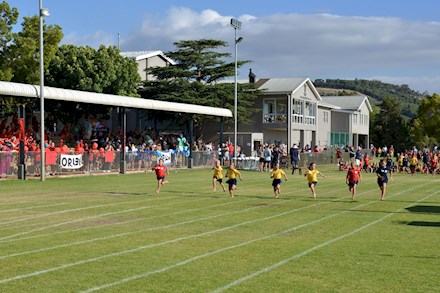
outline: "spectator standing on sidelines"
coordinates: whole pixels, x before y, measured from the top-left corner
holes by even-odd
[[[279,197],[281,190],[282,176],[287,181],[288,179],[286,174],[285,173],[280,167],[279,163],[275,165],[274,166],[273,170],[271,173],[271,178],[273,178],[273,180],[272,185],[274,190],[275,198],[279,198]]]
[[[292,167],[292,176],[297,168],[298,170],[299,159],[300,161],[300,155],[298,146],[295,143],[290,150],[290,155]]]
[[[271,146],[267,146],[265,150],[264,151],[264,168],[263,168],[265,172],[269,172],[270,168],[270,166],[272,158],[272,151]]]

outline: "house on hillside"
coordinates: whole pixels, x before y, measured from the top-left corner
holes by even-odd
[[[367,96],[360,95],[362,96],[323,96],[322,100],[328,103],[340,107],[332,110],[331,126],[330,145],[347,145],[369,147],[369,130],[370,112],[372,112],[372,108]]]
[[[266,78],[257,80],[255,83],[256,88],[262,92],[257,98],[253,106],[260,110],[252,116],[253,123],[246,125],[239,124],[237,134],[237,144],[241,146],[243,151],[246,155],[250,155],[259,145],[265,142],[273,143],[277,145],[284,144],[290,147],[295,143],[304,146],[308,145],[312,147],[316,146],[323,148],[329,145],[329,141],[331,129],[331,117],[333,109],[339,109],[339,106],[330,104],[323,101],[310,79],[306,77],[298,78]],[[227,140],[233,138],[233,129],[227,128],[223,131]],[[255,77],[250,71],[248,82],[252,83]],[[209,137],[206,133],[204,137]]]
[[[138,72],[140,76],[142,81],[153,80],[156,78],[151,75],[146,73],[146,68],[157,67],[165,67],[171,65],[175,65],[175,62],[164,54],[162,51],[132,51],[130,52],[120,52],[121,56],[135,59],[138,65]]]
[[[243,152],[249,156],[257,149],[259,145],[265,142],[273,143],[277,145],[285,144],[289,147],[296,143],[304,147],[308,144],[312,149],[315,145],[320,149],[337,145],[346,145],[346,144],[367,146],[369,142],[369,114],[371,110],[371,106],[366,96],[358,97],[321,97],[311,80],[305,76],[298,78],[266,78],[255,80],[255,86],[261,93],[254,102],[254,107],[261,110],[252,115],[252,123],[248,125],[237,124],[237,144],[241,146]],[[211,141],[218,142],[219,130],[204,126],[203,137]],[[224,140],[229,140],[233,142],[234,134],[234,129],[230,126],[225,128],[223,134]],[[238,81],[252,83],[256,76],[249,72],[249,81]]]

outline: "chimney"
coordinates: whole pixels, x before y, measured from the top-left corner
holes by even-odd
[[[252,69],[250,69],[248,77],[249,77],[249,83],[250,83],[254,84],[255,82],[256,75],[253,73],[252,74]]]

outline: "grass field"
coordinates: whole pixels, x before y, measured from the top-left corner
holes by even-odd
[[[345,172],[336,171],[336,166],[317,166],[328,178],[321,178],[317,187],[318,198],[313,200],[304,177],[296,175],[283,182],[281,199],[274,199],[269,174],[242,170],[243,181],[239,182],[235,199],[230,199],[223,191],[212,192],[210,170],[177,170],[167,176],[171,183],[164,186],[160,194],[155,194],[156,180],[153,173],[69,178],[49,178],[44,181],[0,181],[0,292],[283,292],[440,292],[440,176],[397,174],[389,185],[385,201],[381,202],[375,174],[365,174],[358,188],[358,198],[354,203],[345,183]]]

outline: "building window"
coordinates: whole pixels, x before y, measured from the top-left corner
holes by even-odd
[[[306,101],[305,103],[304,124],[315,125],[316,115],[316,103],[311,103],[313,102]]]
[[[264,99],[263,108],[263,123],[286,123],[287,121],[287,104],[285,99]]]
[[[303,123],[303,113],[304,113],[303,109],[304,101],[299,99],[293,99],[292,104],[293,102],[292,109],[292,123]]]
[[[358,114],[353,114],[352,117],[352,122],[353,124],[357,124],[358,122]]]
[[[328,123],[329,121],[329,112],[327,111],[323,111],[323,121],[324,123]]]
[[[330,135],[330,142],[331,146],[337,147],[338,146],[344,146],[349,144],[349,133],[337,132],[331,132]]]

